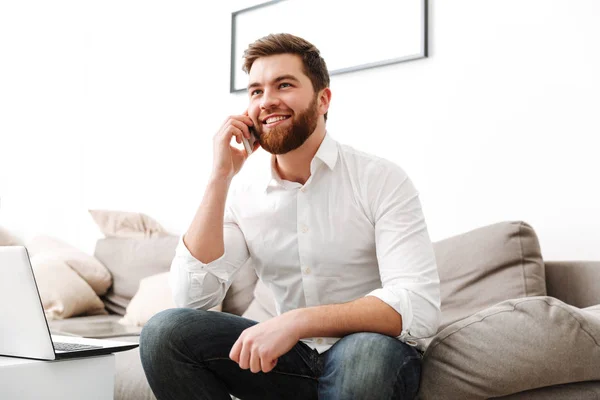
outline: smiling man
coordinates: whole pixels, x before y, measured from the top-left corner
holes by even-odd
[[[249,75],[247,112],[229,117],[214,137],[214,161],[210,180],[197,213],[178,246],[171,270],[171,285],[179,308],[160,312],[145,325],[140,341],[142,364],[151,387],[158,399],[230,399],[229,393],[243,399],[413,399],[419,387],[421,355],[415,340],[435,335],[440,319],[439,280],[433,251],[415,187],[402,169],[386,160],[353,149],[334,140],[325,129],[331,97],[327,67],[317,48],[303,39],[287,34],[276,34],[257,40],[246,49],[244,69]],[[225,313],[203,311],[220,303],[238,270],[250,257],[258,275],[274,293],[279,316],[260,323]],[[270,170],[254,182],[231,186],[234,178],[250,154],[230,144],[233,137],[239,143],[251,137],[253,129],[257,138],[253,151],[260,147],[272,154]]]

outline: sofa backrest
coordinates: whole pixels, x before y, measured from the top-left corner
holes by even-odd
[[[546,295],[546,285],[543,260],[538,239],[533,228],[524,221],[502,222],[486,226],[436,242],[434,246],[440,279],[442,319],[440,329],[500,302],[508,299]]]
[[[571,305],[582,308],[600,304],[600,261],[546,261],[545,266],[547,293],[548,295],[559,299]]]

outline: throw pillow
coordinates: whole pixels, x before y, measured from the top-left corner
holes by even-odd
[[[118,323],[125,325],[144,326],[149,319],[157,313],[164,310],[176,307],[172,296],[172,292],[168,280],[169,272],[165,272],[147,277],[140,281],[139,289],[127,306],[125,316]],[[209,311],[221,311],[221,305],[210,309]]]
[[[106,267],[96,258],[83,252],[72,246],[55,238],[47,236],[37,236],[28,242],[27,247],[29,253],[33,256],[41,255],[46,259],[54,259],[58,262],[64,262],[85,280],[98,295],[102,295],[106,293],[112,282],[110,273]]]
[[[171,270],[170,266],[175,254],[175,249],[179,240],[177,236],[169,235],[169,236],[146,238],[127,238],[111,237],[97,240],[94,256],[108,268],[112,276],[113,284],[103,299],[108,310],[123,316],[129,303],[138,290],[140,282],[143,278]]]
[[[21,244],[19,240],[4,228],[0,227],[0,246],[14,246],[19,245]]]
[[[600,380],[600,316],[596,307],[584,311],[551,297],[540,296],[505,301],[451,325],[436,335],[424,355],[421,377],[420,399],[481,399],[494,398],[537,388],[574,382]]]
[[[58,257],[52,256],[37,255],[30,258],[45,313],[49,320],[66,318],[84,314],[89,315],[106,314],[103,303],[86,281],[63,260]]]
[[[141,213],[119,211],[103,210],[88,210],[103,234],[107,237],[147,238],[165,236],[169,234],[158,222],[146,215]]]
[[[504,300],[533,296],[546,296],[546,290],[544,265],[538,240],[533,228],[524,222],[503,222],[480,228],[433,244],[435,251],[440,279],[442,319],[440,329]]]

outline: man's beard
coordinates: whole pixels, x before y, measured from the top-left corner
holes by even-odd
[[[317,124],[319,115],[318,114],[317,98],[316,95],[309,105],[306,110],[295,116],[291,117],[291,126],[285,127],[278,126],[265,132],[260,125],[257,130],[259,143],[263,149],[272,154],[284,154],[300,147],[311,135],[315,131]]]

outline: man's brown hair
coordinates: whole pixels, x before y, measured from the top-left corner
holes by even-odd
[[[256,59],[267,56],[283,54],[294,54],[301,57],[303,64],[303,72],[308,76],[311,81],[315,94],[324,88],[329,87],[330,79],[326,64],[324,60],[320,55],[320,51],[312,44],[304,39],[287,33],[281,33],[277,34],[271,34],[255,41],[246,49],[243,56],[244,60],[243,70],[248,74]],[[327,120],[327,113],[323,117]]]

